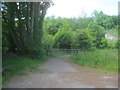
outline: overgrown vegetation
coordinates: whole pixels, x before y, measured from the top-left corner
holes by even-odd
[[[11,52],[19,54],[23,54],[31,56],[33,58],[40,58],[43,54],[44,56],[44,48],[42,43],[43,31],[43,21],[46,14],[47,9],[50,7],[51,3],[49,2],[3,2],[2,5],[2,16],[3,34],[3,38],[2,38],[4,42],[3,43],[3,54],[6,54],[7,52]]]
[[[45,50],[43,44],[47,44],[42,42],[43,34],[43,21],[46,14],[47,9],[51,6],[51,2],[42,2],[44,1],[38,2],[5,2],[3,1],[1,5],[2,7],[2,42],[3,40],[2,47],[2,58],[3,56],[2,63],[3,64],[2,67],[3,69],[10,66],[10,68],[6,69],[3,73],[3,82],[4,82],[10,78],[12,76],[18,74],[24,74],[24,69],[28,68],[30,68],[28,69],[37,67],[37,65],[42,63],[43,62],[44,62],[43,56],[45,56]],[[18,57],[9,58],[7,55],[13,56],[11,55],[20,56]],[[28,57],[23,57],[26,56]]]
[[[71,57],[71,60],[77,64],[79,64],[81,66],[89,66],[89,67],[97,69],[101,71],[110,72],[117,72],[118,70],[118,50],[116,49],[100,49],[102,50],[98,50],[87,52],[89,51],[84,51],[74,55],[74,56]],[[120,71],[120,68],[119,69]]]
[[[46,61],[47,60],[49,59],[47,57],[43,57],[40,59],[34,59],[34,60],[26,56],[21,56],[23,57],[19,56],[16,56],[18,57],[8,57],[4,58],[4,61],[2,65],[4,68],[10,66],[10,67],[4,70],[2,76],[3,74],[3,79],[2,77],[3,83],[9,80],[9,78],[13,76],[14,75],[23,75],[28,74],[25,72],[30,72],[38,68],[38,65],[40,65]]]
[[[120,43],[118,39],[112,40],[111,41],[106,38],[105,39],[105,34],[109,32],[110,33],[115,35],[113,36],[117,36],[118,32],[117,27],[119,27],[119,25],[117,25],[118,19],[118,17],[114,15],[110,16],[105,14],[101,11],[94,11],[91,17],[87,17],[69,18],[62,18],[60,17],[56,18],[53,16],[44,18],[46,14],[47,9],[51,6],[51,2],[44,2],[40,1],[42,2],[2,2],[2,43],[3,67],[8,65],[14,65],[14,66],[3,73],[3,81],[13,75],[18,71],[19,74],[21,70],[22,70],[28,66],[32,68],[37,64],[42,62],[42,56],[47,55],[50,53],[51,49],[55,48],[62,49],[80,49],[81,53],[74,56],[73,57],[73,61],[79,61],[76,63],[80,63],[80,65],[89,65],[87,66],[93,65],[93,67],[101,67],[105,69],[106,70],[116,71],[116,69],[114,69],[119,67],[112,68],[114,63],[116,65],[117,57],[116,50],[108,50],[108,48],[111,49],[115,49],[119,48]],[[5,58],[10,53],[21,56],[18,58],[9,58],[11,59]],[[24,55],[29,56],[29,58],[23,57]],[[59,52],[58,55],[63,54],[63,53]]]
[[[104,71],[111,72],[117,72],[118,70],[118,56],[117,49],[119,48],[118,31],[117,27],[118,27],[117,23],[118,17],[113,15],[114,16],[110,16],[105,14],[101,11],[94,11],[92,17],[88,17],[80,18],[82,17],[76,18],[60,18],[62,17],[55,18],[54,16],[52,17],[47,17],[45,20],[44,27],[44,31],[47,31],[49,35],[51,35],[53,39],[54,44],[53,44],[52,48],[57,48],[64,49],[68,48],[69,49],[80,49],[80,53],[73,56],[72,57],[72,61],[80,65],[93,67],[94,68],[100,69]],[[111,40],[104,36],[108,33],[110,33],[116,39]],[[58,54],[61,55],[63,54]]]
[[[118,35],[118,31],[117,26],[118,28],[117,21],[117,16],[110,16],[105,14],[101,11],[94,11],[92,17],[87,17],[81,18],[83,17],[75,18],[60,18],[62,17],[55,18],[54,16],[45,18],[44,23],[44,32],[47,32],[49,36],[50,34],[53,41],[51,41],[55,44],[51,45],[52,48],[63,48],[61,49],[70,48],[75,48],[83,50],[95,50],[96,47],[96,49],[111,48],[116,48],[117,43],[113,43],[115,44],[111,46],[110,47],[111,43],[105,36],[106,33],[110,33],[114,35],[113,36],[117,37]],[[117,40],[113,40],[113,42],[118,42],[118,38],[115,39]]]

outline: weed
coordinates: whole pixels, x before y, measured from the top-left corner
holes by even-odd
[[[102,50],[90,51],[84,51],[79,53],[72,56],[71,55],[71,60],[76,63],[80,65],[81,66],[89,66],[89,67],[105,71],[112,72],[117,72],[118,70],[118,53],[117,49],[100,49]]]
[[[3,67],[10,66],[11,66],[11,67],[7,69],[4,71],[3,71],[2,75],[2,79],[3,83],[9,80],[9,78],[15,75],[24,75],[28,74],[24,71],[27,69],[30,71],[37,68],[37,66],[43,63],[47,60],[47,57],[44,57],[40,59],[34,59],[34,60],[30,58],[26,57],[19,57],[15,58],[11,57],[13,58],[5,58],[2,62],[3,66],[2,64]]]

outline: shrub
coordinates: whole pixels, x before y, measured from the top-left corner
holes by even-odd
[[[93,37],[93,42],[95,47],[98,48],[103,48],[107,46],[107,40],[105,38],[105,32],[103,27],[98,25],[95,23],[90,23],[88,27],[88,28],[90,31],[90,33]]]
[[[113,49],[118,47],[119,45],[118,40],[111,40],[113,41],[109,41],[108,44],[108,48],[113,48]]]
[[[100,43],[100,48],[107,48],[108,46],[108,40],[106,38],[102,37],[101,44]]]
[[[56,48],[61,48],[66,49],[67,47],[67,49],[71,48],[72,38],[71,31],[67,30],[69,31],[61,30],[55,35],[55,39],[54,46]]]
[[[116,49],[117,47],[119,50],[120,46],[119,48],[120,44],[120,40],[118,40],[116,45]]]
[[[54,37],[46,32],[44,32],[44,36],[42,42],[45,49],[47,56],[49,52],[49,49],[50,51],[53,47],[54,39]]]
[[[76,35],[75,43],[75,47],[80,49],[83,50],[91,50],[93,47],[92,37],[91,37],[87,31],[88,30],[83,30],[79,31],[79,32],[77,36]]]

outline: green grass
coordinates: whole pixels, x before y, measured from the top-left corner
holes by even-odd
[[[3,72],[2,82],[4,83],[10,79],[10,77],[14,76],[15,75],[25,75],[26,73],[25,69],[26,70],[28,71],[32,71],[32,70],[37,68],[37,66],[43,63],[47,60],[47,57],[44,57],[40,59],[33,59],[26,57],[19,57],[13,58],[14,57],[10,58],[4,58],[2,61],[2,67],[11,66],[11,68],[7,69]]]
[[[97,69],[99,72],[99,70],[105,72],[117,72],[118,70],[118,50],[116,49],[101,49],[103,50],[90,51],[92,52],[88,51],[84,51],[79,53],[72,56],[71,55],[71,60],[76,63],[80,65],[81,66],[88,66],[92,68]]]

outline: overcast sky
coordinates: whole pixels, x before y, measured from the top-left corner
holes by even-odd
[[[85,15],[83,14],[87,14],[87,16],[91,16],[91,13],[95,10],[100,10],[98,11],[102,10],[105,14],[110,15],[117,15],[118,13],[118,1],[120,0],[53,0],[53,1],[55,5],[50,7],[47,12],[47,15],[45,16],[53,16],[60,17],[58,16],[65,17],[69,17],[67,18],[72,17],[79,17]]]

